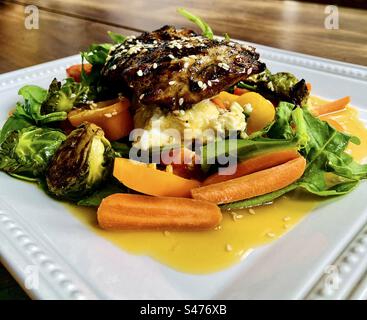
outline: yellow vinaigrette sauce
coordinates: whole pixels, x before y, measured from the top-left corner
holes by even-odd
[[[235,210],[230,212],[224,211],[222,224],[215,230],[199,232],[121,231],[104,231],[99,228],[96,221],[96,213],[95,209],[68,206],[73,214],[87,225],[96,233],[121,248],[133,254],[146,255],[179,271],[200,274],[214,272],[228,267],[242,260],[255,248],[261,245],[266,244],[280,237],[288,231],[324,200],[298,190],[285,195],[268,205],[251,209]],[[357,110],[351,108],[322,117],[323,120],[329,120],[338,122],[345,132],[359,137],[362,141],[359,146],[352,145],[348,148],[358,162],[367,162],[367,131],[359,119]],[[310,100],[311,105],[321,104],[326,102],[313,96]]]

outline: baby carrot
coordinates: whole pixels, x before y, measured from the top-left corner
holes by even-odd
[[[306,84],[307,89],[310,93],[312,89],[312,87],[311,83],[306,83]]]
[[[222,109],[226,109],[227,108],[225,104],[220,98],[216,97],[215,97],[210,100],[220,108]]]
[[[240,96],[245,93],[249,92],[249,90],[242,88],[235,87],[234,90],[234,94]]]
[[[155,197],[133,194],[113,194],[104,199],[98,209],[97,217],[100,228],[111,230],[202,230],[214,228],[221,222],[222,216],[221,212],[218,206],[210,202],[185,198],[161,197]]]
[[[216,173],[208,177],[203,183],[204,187],[206,185],[213,184],[232,179],[237,178],[249,174],[262,170],[267,169],[286,162],[300,156],[296,150],[297,149],[287,149],[263,154],[243,161],[238,164],[235,173],[231,174],[225,174],[225,171],[229,171],[224,169],[220,174]]]
[[[306,161],[303,157],[299,157],[283,164],[234,179],[193,189],[191,190],[192,198],[200,200],[206,200],[218,204],[223,204],[250,198],[275,191],[287,186],[299,179],[302,175],[306,166]]]
[[[314,116],[319,116],[330,113],[342,110],[349,104],[351,100],[349,96],[347,96],[340,99],[321,105],[312,107],[311,111]]]

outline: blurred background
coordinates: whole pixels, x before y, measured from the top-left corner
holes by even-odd
[[[327,0],[293,1],[269,0],[258,1],[246,0],[235,1],[227,0],[115,0],[27,0],[7,1],[0,0],[0,48],[0,69],[1,73],[74,54],[86,48],[93,42],[107,41],[106,31],[110,30],[126,34],[133,34],[158,28],[165,24],[194,27],[176,12],[177,7],[184,7],[205,19],[212,27],[216,34],[221,35],[226,32],[233,38],[245,40],[256,43],[367,66],[367,2],[363,0],[335,0],[331,2]],[[25,20],[29,13],[29,5],[36,5],[39,11],[39,20],[38,29],[25,29]],[[333,22],[338,28],[325,28],[326,22]],[[334,19],[329,15],[336,15]],[[338,7],[329,7],[334,4]]]

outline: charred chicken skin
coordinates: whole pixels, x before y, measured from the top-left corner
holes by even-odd
[[[254,74],[261,72],[265,69],[265,64],[259,61],[259,55],[254,48],[231,41],[210,39],[203,37],[188,29],[177,29],[172,26],[165,26],[155,31],[143,33],[138,37],[128,37],[125,42],[114,46],[110,52],[102,72],[103,80],[111,86],[118,92],[130,92],[138,105],[152,106],[171,111],[179,109],[185,109],[202,100],[211,97]]]

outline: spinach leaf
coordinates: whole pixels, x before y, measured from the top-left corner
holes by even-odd
[[[82,206],[88,206],[95,207],[99,206],[102,200],[110,195],[117,193],[125,193],[127,192],[127,188],[114,179],[103,185],[97,190],[90,195],[82,199],[77,202],[77,205]]]
[[[110,143],[115,154],[115,157],[129,158],[129,152],[131,148],[125,143],[114,141]]]
[[[49,113],[42,113],[41,109],[43,102],[47,99],[48,91],[40,87],[32,85],[26,85],[19,90],[19,95],[23,96],[24,100],[24,104],[18,103],[14,115],[16,117],[22,117],[28,119],[28,121],[33,121],[37,125],[43,125],[52,122],[65,120],[67,117],[67,112],[63,111],[57,111]]]
[[[276,110],[275,120],[267,132],[267,136],[271,138],[278,139],[292,139],[294,135],[291,125],[292,116],[292,112],[294,105],[290,103],[284,102],[280,102]]]
[[[225,210],[240,209],[263,205],[269,203],[283,195],[297,188],[299,186],[295,183],[276,191],[266,194],[248,199],[230,203],[222,205],[220,207]]]

